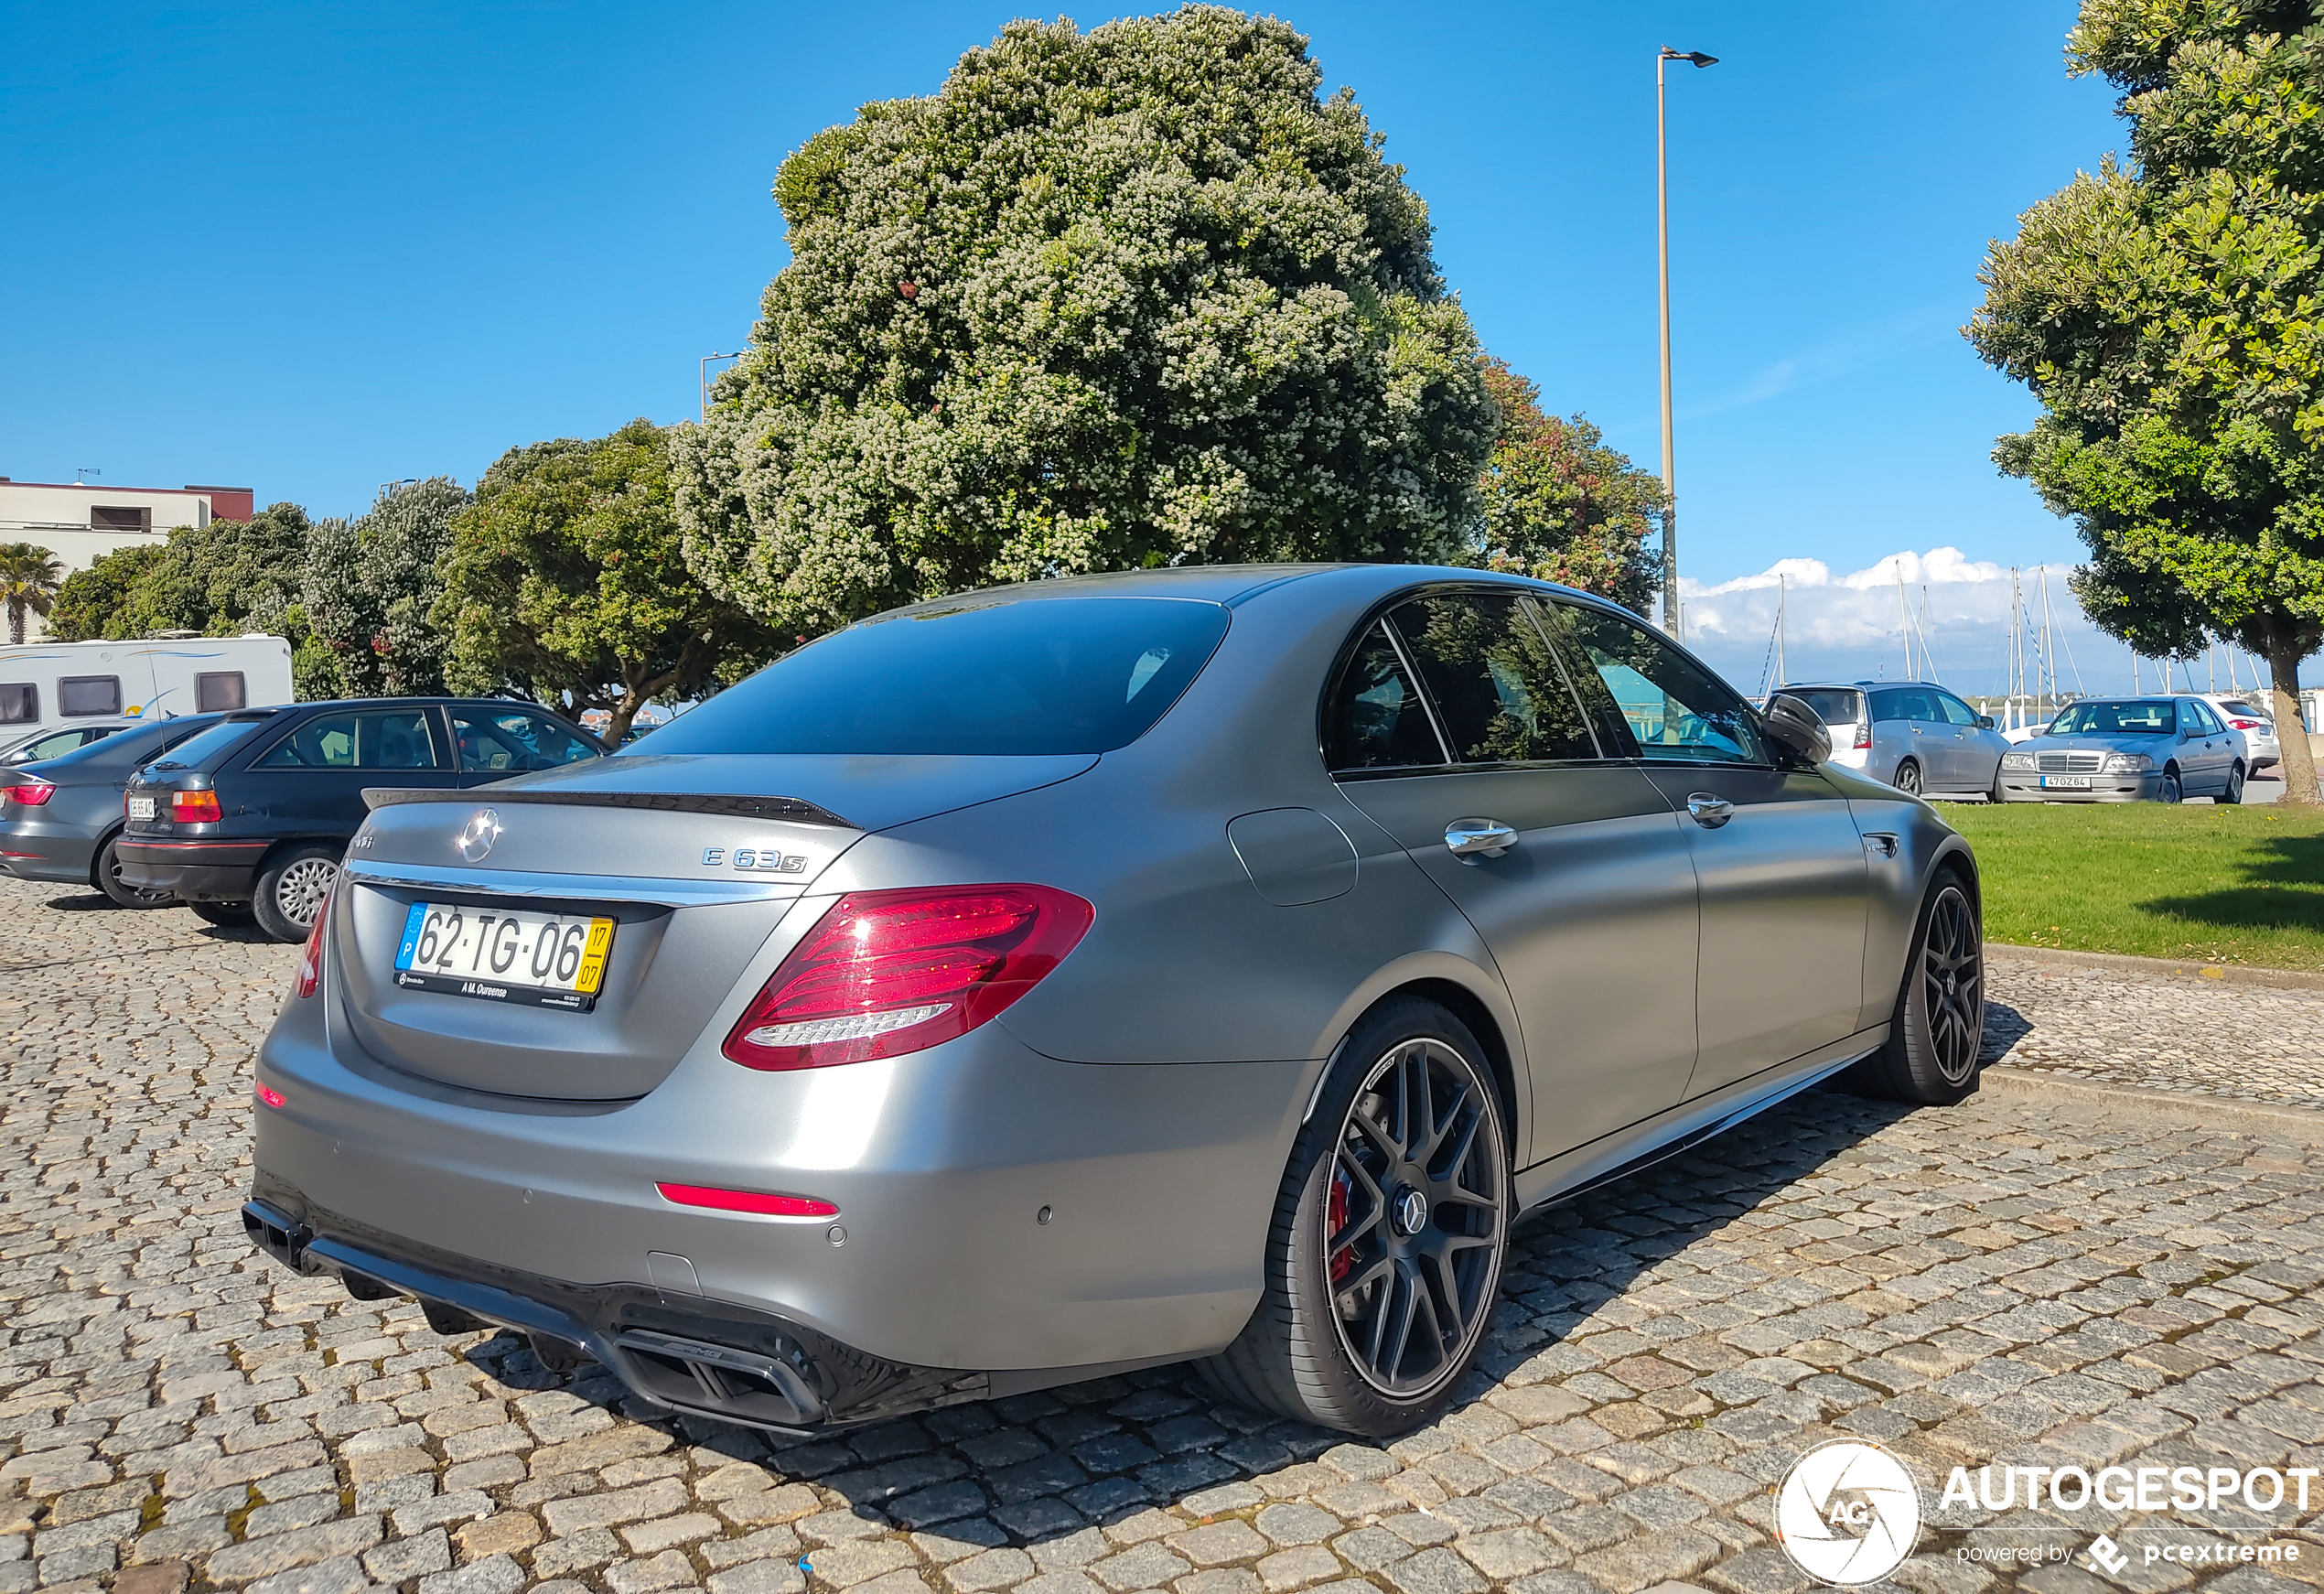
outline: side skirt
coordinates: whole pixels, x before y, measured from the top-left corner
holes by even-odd
[[[1572,1199],[1697,1146],[1864,1059],[1888,1041],[1889,1028],[1885,1022],[1621,1130],[1520,1171],[1513,1187],[1520,1211]]]

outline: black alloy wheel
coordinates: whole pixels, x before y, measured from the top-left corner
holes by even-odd
[[[147,910],[176,906],[178,899],[167,890],[147,890],[129,886],[121,878],[122,864],[118,855],[118,835],[107,839],[97,854],[92,869],[92,878],[100,891],[117,906],[134,910]]]
[[[1926,1104],[1949,1104],[1964,1099],[1977,1088],[1985,1008],[1981,924],[1976,909],[1959,876],[1942,871],[1926,899],[1904,975],[1887,1044],[1862,1065],[1861,1076],[1878,1094]]]
[[[2176,804],[2181,802],[2183,796],[2183,787],[2180,773],[2176,764],[2167,767],[2163,772],[2158,801],[2167,804]]]
[[[1505,1106],[1475,1035],[1451,1011],[1419,996],[1391,998],[1361,1020],[1340,1049],[1293,1147],[1270,1227],[1263,1298],[1234,1343],[1199,1367],[1221,1395],[1247,1406],[1373,1438],[1393,1437],[1428,1420],[1451,1395],[1476,1357],[1495,1305],[1512,1207]]]
[[[1326,1207],[1324,1250],[1340,1341],[1362,1375],[1384,1395],[1407,1397],[1429,1395],[1461,1360],[1491,1309],[1508,1182],[1488,1129],[1490,1086],[1475,1078],[1459,1054],[1439,1039],[1414,1039],[1382,1059],[1347,1111],[1337,1146]]]
[[[1916,761],[1907,759],[1899,766],[1894,784],[1897,790],[1910,795],[1920,796],[1922,791],[1922,774],[1920,767]]]

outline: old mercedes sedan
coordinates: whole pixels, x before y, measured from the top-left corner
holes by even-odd
[[[1779,695],[1764,714],[1631,615],[1565,588],[1464,569],[1258,565],[1157,571],[976,592],[883,614],[808,645],[614,757],[468,791],[379,783],[257,1065],[255,1175],[244,1226],[273,1256],[367,1297],[415,1296],[440,1330],[513,1329],[552,1366],[596,1359],[659,1406],[781,1430],[816,1429],[1191,1359],[1239,1401],[1362,1435],[1404,1431],[1443,1406],[1479,1349],[1515,1218],[1678,1150],[1842,1070],[1905,1101],[1946,1104],[1975,1089],[1983,1006],[1977,872],[1968,846],[1921,801],[1836,767],[1813,709]]]

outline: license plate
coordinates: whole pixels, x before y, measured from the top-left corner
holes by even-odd
[[[128,817],[134,820],[154,820],[156,816],[156,800],[150,796],[132,796],[128,802]]]
[[[411,904],[394,960],[395,980],[400,986],[512,1003],[586,1011],[593,1009],[608,962],[614,924],[611,919],[422,902]]]
[[[2041,778],[2041,785],[2046,788],[2089,790],[2092,785],[2092,778],[2085,775],[2071,775],[2067,776],[2045,776]]]

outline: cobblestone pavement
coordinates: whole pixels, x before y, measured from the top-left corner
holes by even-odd
[[[131,915],[6,884],[0,912],[36,930],[0,967],[6,1087],[0,1209],[0,1594],[36,1587],[325,1594],[390,1584],[414,1594],[710,1589],[719,1594],[1246,1593],[1295,1589],[1625,1594],[1678,1578],[1728,1594],[1792,1594],[1806,1585],[1770,1539],[1770,1486],[1810,1442],[1842,1434],[1878,1438],[1937,1486],[1954,1463],[2324,1466],[2322,1153],[2194,1127],[2172,1136],[1984,1096],[1957,1110],[1917,1112],[1816,1091],[1691,1155],[1522,1225],[1485,1365],[1447,1416],[1383,1448],[1237,1409],[1171,1369],[961,1408],[802,1444],[640,1416],[601,1373],[553,1375],[508,1336],[437,1336],[409,1302],[359,1303],[252,1254],[234,1218],[247,1174],[248,1052],[285,985],[295,952],[204,929],[181,910]],[[2317,1510],[2254,1513],[2230,1502],[2163,1529],[2112,1512],[1942,1511],[1894,1581],[1923,1594],[1983,1594],[2014,1580],[1963,1556],[1980,1546],[2082,1546],[2103,1526],[2134,1553],[2119,1581],[2136,1590],[2290,1591],[2324,1575]],[[2142,1542],[2293,1545],[2306,1558],[2262,1566],[2140,1564]],[[2041,1594],[2090,1594],[2113,1586],[2062,1562],[2018,1579]]]
[[[2324,1107],[2324,989],[2272,987],[2013,958],[1997,949],[1988,953],[1989,1000],[1985,1061],[2094,1080],[2233,1098]]]

